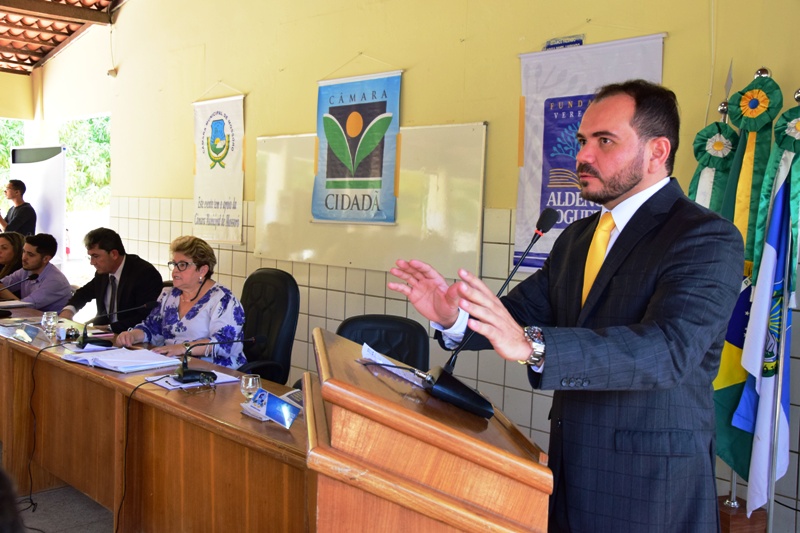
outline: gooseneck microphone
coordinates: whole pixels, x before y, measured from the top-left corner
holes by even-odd
[[[104,347],[110,347],[114,345],[110,340],[88,337],[87,332],[87,326],[100,318],[104,318],[113,315],[118,315],[132,311],[145,310],[149,311],[160,305],[155,300],[135,307],[131,308],[104,314],[98,315],[87,321],[84,324],[82,335],[80,339],[76,344],[77,348],[84,349],[88,343],[89,344]]]
[[[213,383],[217,378],[215,373],[211,371],[192,370],[188,368],[188,358],[192,350],[196,347],[240,343],[263,343],[267,342],[266,336],[258,335],[253,337],[239,340],[219,341],[189,344],[186,348],[182,357],[182,362],[176,371],[175,380],[181,383],[190,383],[200,381],[207,383]]]
[[[39,278],[39,274],[34,273],[29,276],[18,281],[10,284],[10,285],[2,287],[0,287],[0,290],[9,290],[14,287],[18,286],[27,281],[33,281]]]
[[[424,380],[425,388],[432,396],[457,406],[467,411],[485,418],[491,418],[494,413],[491,403],[479,393],[453,376],[453,371],[459,354],[475,333],[474,330],[469,330],[454,351],[445,366],[432,369]],[[551,208],[546,208],[541,214],[537,222],[533,237],[517,263],[496,295],[498,298],[502,294],[536,242],[555,225],[558,219],[558,212]]]
[[[9,288],[15,287],[27,281],[31,281],[36,280],[40,275],[35,273],[28,276],[28,277],[13,283],[6,287],[0,287],[0,290],[11,289]],[[0,318],[7,318],[11,316],[12,312],[6,309],[0,309]]]

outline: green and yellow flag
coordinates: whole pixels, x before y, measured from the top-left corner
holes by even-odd
[[[689,187],[689,197],[698,203],[716,212],[720,212],[725,193],[729,175],[738,144],[739,136],[730,126],[723,122],[715,122],[705,127],[696,135],[693,146],[694,152],[698,165]]]
[[[776,82],[769,77],[757,77],[745,88],[731,97],[728,104],[729,116],[733,125],[740,129],[740,136],[718,212],[734,223],[741,233],[745,243],[745,260],[741,292],[729,324],[722,353],[719,373],[714,382],[716,414],[717,454],[743,479],[748,479],[752,442],[752,435],[733,426],[731,421],[744,389],[747,373],[741,364],[745,333],[750,309],[752,267],[757,240],[755,236],[761,188],[769,158],[772,135],[772,122],[780,112],[783,102],[781,91]]]

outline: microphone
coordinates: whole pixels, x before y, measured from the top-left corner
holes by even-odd
[[[455,349],[444,367],[438,367],[428,372],[428,377],[424,379],[425,388],[432,396],[457,406],[467,411],[485,418],[491,418],[494,413],[491,403],[479,393],[453,376],[453,371],[459,354],[474,334],[474,330],[470,330]],[[537,222],[533,237],[517,263],[495,296],[500,297],[534,245],[540,239],[543,234],[548,232],[558,220],[558,212],[551,208],[546,208],[541,214]]]
[[[38,279],[39,275],[35,273],[28,276],[28,277],[13,283],[6,287],[0,288],[0,290],[11,289],[9,288],[15,287],[21,284],[26,281],[32,281]],[[9,318],[13,313],[9,310],[4,309],[0,311],[0,318]]]
[[[117,315],[133,311],[142,310],[146,310],[150,311],[159,305],[157,301],[151,301],[136,307],[131,308],[95,316],[84,323],[83,332],[80,340],[76,344],[77,348],[84,349],[88,343],[89,344],[105,347],[110,347],[114,345],[110,340],[88,337],[87,332],[87,326],[98,319],[108,317],[115,314]]]
[[[192,349],[196,347],[238,343],[263,343],[267,342],[267,337],[263,335],[257,335],[250,338],[240,340],[220,341],[208,342],[191,344],[187,346],[182,358],[182,363],[176,372],[175,380],[181,383],[190,383],[200,381],[204,383],[213,383],[217,378],[216,374],[211,371],[192,370],[188,368],[188,358]]]
[[[35,273],[30,275],[26,278],[24,278],[7,286],[3,287],[0,290],[4,289],[9,290],[13,287],[20,285],[26,281],[32,281],[37,280],[39,276],[40,275]]]

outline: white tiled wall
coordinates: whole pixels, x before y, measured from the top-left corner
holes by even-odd
[[[300,314],[292,357],[292,368],[288,383],[293,384],[305,371],[316,369],[310,342],[311,332],[316,326],[333,331],[345,317],[367,313],[384,313],[409,317],[428,327],[427,323],[405,300],[385,287],[391,276],[386,272],[256,258],[253,253],[255,239],[253,202],[244,202],[245,242],[241,245],[214,245],[218,260],[216,280],[240,295],[246,275],[261,267],[279,268],[293,274],[300,287]],[[549,431],[548,415],[552,400],[552,391],[531,391],[524,368],[517,364],[505,362],[493,351],[460,354],[455,373],[464,381],[487,395],[521,430],[546,451]],[[111,208],[111,226],[120,233],[128,251],[139,255],[155,264],[166,278],[170,277],[167,268],[169,242],[179,236],[192,233],[192,200],[113,197]],[[482,277],[490,288],[498,291],[511,268],[514,234],[514,214],[512,210],[486,209],[484,213],[484,238],[482,254]],[[796,522],[800,527],[800,519],[794,510],[798,507],[798,430],[800,424],[800,388],[794,386],[791,401],[791,452],[789,473],[776,484],[777,499],[789,507],[776,505],[775,532],[794,532]],[[730,486],[730,468],[717,460],[719,494],[727,494]],[[431,367],[442,366],[450,355],[431,340]],[[792,358],[792,384],[800,382],[798,359]],[[795,336],[792,353],[800,353],[800,339]],[[739,497],[746,496],[746,484],[739,487]],[[526,274],[517,274],[515,283]]]

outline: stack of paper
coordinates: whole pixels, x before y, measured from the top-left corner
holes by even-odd
[[[149,350],[119,348],[109,350],[74,353],[64,353],[61,359],[90,366],[94,366],[123,373],[133,372],[180,365],[180,360],[162,355]]]

